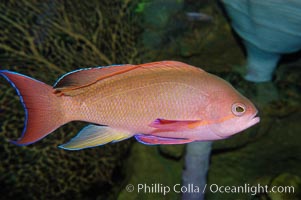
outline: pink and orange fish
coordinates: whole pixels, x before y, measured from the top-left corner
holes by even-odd
[[[26,111],[25,126],[21,138],[13,142],[18,145],[29,145],[43,138],[64,124],[73,121],[83,121],[91,123],[80,131],[77,136],[59,147],[70,150],[77,150],[120,141],[134,136],[140,142],[144,144],[180,144],[198,141],[207,141],[223,139],[228,137],[258,123],[257,110],[251,102],[239,93],[228,83],[222,79],[203,70],[180,62],[172,61],[163,61],[137,65],[125,65],[82,69],[64,75],[55,83],[53,87],[31,78],[11,71],[1,70],[0,74],[9,81],[17,91]]]

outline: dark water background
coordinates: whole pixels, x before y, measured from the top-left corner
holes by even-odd
[[[67,72],[80,68],[92,66],[104,66],[112,64],[141,63],[163,60],[178,60],[200,67],[229,81],[259,107],[261,123],[227,140],[214,142],[207,184],[230,185],[259,184],[294,185],[300,194],[301,180],[301,120],[300,94],[301,88],[301,56],[300,52],[284,56],[275,72],[272,84],[279,94],[279,99],[267,102],[269,91],[264,84],[256,84],[245,81],[242,77],[245,61],[244,49],[238,36],[232,31],[220,5],[216,1],[202,0],[197,1],[189,0],[118,0],[64,1],[10,0],[0,2],[0,69],[13,70],[30,76],[52,85],[58,77]],[[64,143],[74,136],[83,127],[84,123],[71,123],[62,127],[46,138],[32,145],[25,147],[19,147],[9,143],[9,139],[17,139],[23,130],[24,111],[14,90],[5,80],[0,79],[0,199],[181,199],[180,194],[172,193],[166,195],[134,192],[130,193],[125,190],[126,184],[150,184],[159,183],[170,186],[181,183],[185,145],[177,145],[169,147],[146,146],[130,140],[81,151],[66,151],[56,147]],[[248,194],[227,194],[206,192],[206,199],[277,199],[269,194],[259,194],[255,196]],[[204,13],[210,18],[192,18],[186,15],[190,12]],[[295,195],[281,198],[298,199]]]

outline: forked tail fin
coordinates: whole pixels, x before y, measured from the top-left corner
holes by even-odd
[[[60,105],[61,99],[53,93],[53,88],[46,84],[26,76],[13,72],[5,70],[0,70],[0,75],[7,79],[10,83],[16,90],[25,109],[26,116],[22,136],[16,141],[11,141],[15,144],[20,145],[28,145],[37,141],[43,138],[52,132],[59,127],[67,122],[63,116],[63,112]]]

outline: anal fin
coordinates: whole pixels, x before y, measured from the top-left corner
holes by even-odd
[[[73,138],[67,143],[59,146],[61,148],[68,150],[78,150],[97,146],[106,144],[112,142],[116,142],[127,139],[128,138],[133,136],[134,135],[129,132],[113,128],[106,126],[92,125],[88,125],[79,132],[77,136]]]

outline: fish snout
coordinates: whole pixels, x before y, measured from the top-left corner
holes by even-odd
[[[248,125],[248,127],[250,127],[260,122],[260,117],[257,116],[258,112],[258,110],[256,110],[256,112],[250,116],[248,122],[249,120]]]

